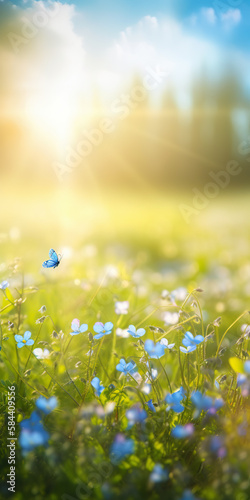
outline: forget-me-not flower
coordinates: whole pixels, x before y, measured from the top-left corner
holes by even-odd
[[[169,344],[167,339],[164,338],[160,340],[160,343],[164,348],[171,349],[175,346],[175,343]]]
[[[129,421],[129,428],[131,428],[134,424],[139,423],[143,423],[144,421],[147,417],[147,412],[143,409],[138,404],[126,411],[126,416]]]
[[[111,322],[107,322],[104,324],[101,322],[96,322],[93,328],[96,333],[97,331],[97,335],[94,336],[94,339],[99,339],[103,337],[104,336],[111,334],[112,328],[113,330],[113,325]]]
[[[9,285],[8,281],[4,280],[0,285],[0,290],[1,288],[4,292],[9,286]]]
[[[248,360],[244,362],[243,368],[245,373],[239,373],[237,376],[237,387],[241,387],[241,393],[243,397],[248,397],[250,393],[250,379],[248,375],[250,374],[250,360]]]
[[[132,361],[128,363],[122,358],[116,366],[116,369],[121,372],[125,374],[125,375],[132,374],[136,367],[136,364]]]
[[[145,341],[144,348],[146,352],[147,352],[150,358],[158,359],[162,357],[164,355],[165,351],[164,346],[159,343],[161,342],[157,342],[155,345],[154,342],[151,340],[149,339]]]
[[[215,454],[218,458],[224,458],[226,455],[226,448],[225,448],[223,439],[219,436],[213,436],[210,441],[210,451]]]
[[[43,413],[48,414],[52,411],[58,406],[58,402],[56,397],[54,396],[48,399],[44,397],[41,396],[37,399],[36,404],[37,408],[43,412]]]
[[[136,329],[134,325],[130,325],[128,329],[128,333],[135,338],[139,338],[143,336],[146,332],[147,331],[143,328]]]
[[[152,412],[156,412],[156,409],[152,401],[152,399],[151,399],[147,402],[146,403],[150,411],[151,410]]]
[[[185,391],[182,386],[180,389],[171,394],[170,393],[166,396],[165,400],[168,404],[168,406],[166,409],[168,412],[171,408],[174,412],[179,413],[180,413],[184,411],[184,406],[181,404],[180,404],[185,395]]]
[[[169,475],[167,470],[163,468],[161,464],[155,464],[154,468],[151,473],[149,478],[150,482],[154,483],[158,483],[163,482],[168,480]]]
[[[19,443],[21,447],[23,452],[26,453],[32,450],[36,447],[42,445],[46,445],[49,439],[49,435],[43,426],[40,420],[40,416],[34,411],[29,419],[25,419],[19,423],[21,430],[19,437]]]
[[[71,326],[72,332],[70,332],[71,337],[72,336],[77,335],[80,333],[86,332],[88,330],[88,326],[89,325],[85,324],[80,325],[80,321],[77,319],[73,319]]]
[[[194,391],[191,396],[191,400],[197,410],[195,414],[196,418],[200,413],[202,411],[207,411],[211,414],[215,414],[224,404],[224,401],[220,398],[218,398],[214,399],[208,396],[204,395],[199,391]]]
[[[185,490],[183,493],[183,494],[180,500],[198,500],[192,493],[190,490]]]
[[[22,348],[24,345],[28,345],[29,346],[34,344],[34,340],[29,337],[31,337],[31,333],[30,331],[26,331],[23,336],[17,334],[15,335],[15,339],[17,343],[17,347],[20,348]]]
[[[200,343],[204,341],[204,337],[202,335],[198,335],[194,337],[192,333],[187,331],[182,342],[183,344],[186,348],[184,348],[181,346],[180,345],[180,350],[185,353],[188,353],[194,351]]]
[[[185,439],[189,437],[193,434],[194,430],[194,428],[193,424],[189,423],[188,424],[181,426],[183,425],[178,425],[173,428],[171,432],[171,434],[174,438],[179,439]]]
[[[103,391],[105,388],[105,387],[101,385],[100,379],[98,377],[94,377],[91,382],[92,387],[96,390],[95,391],[96,396],[100,397],[100,395]]]
[[[122,434],[117,434],[111,446],[110,452],[111,458],[111,462],[115,463],[119,463],[124,457],[133,453],[135,447],[133,439],[126,439],[124,435]]]

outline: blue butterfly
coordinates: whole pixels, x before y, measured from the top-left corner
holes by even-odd
[[[56,255],[58,254],[52,249],[50,249],[49,252],[49,260],[44,261],[42,265],[45,268],[55,268],[59,265],[61,258],[60,254]]]

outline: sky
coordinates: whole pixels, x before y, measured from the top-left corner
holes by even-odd
[[[0,0],[0,52],[1,62],[0,119],[14,116],[27,123],[41,134],[46,133],[55,141],[55,132],[59,149],[69,135],[80,108],[84,126],[89,113],[93,112],[95,95],[99,95],[107,109],[132,82],[135,74],[143,77],[157,68],[162,68],[169,75],[158,83],[156,90],[150,94],[150,99],[155,103],[168,84],[174,88],[178,105],[188,108],[192,104],[189,100],[189,91],[194,77],[203,73],[207,79],[218,80],[229,63],[233,66],[246,93],[250,93],[250,48],[249,43],[250,21],[250,2],[240,0],[156,0],[150,1],[120,0],[75,0],[70,2],[45,0],[17,0],[13,2]]]
[[[250,49],[249,31],[250,25],[250,3],[246,0],[190,0],[117,0],[77,0],[68,2],[62,1],[63,4],[75,4],[80,20],[79,26],[82,22],[89,26],[89,31],[95,38],[97,27],[99,32],[105,40],[110,40],[126,27],[135,24],[145,16],[153,16],[159,18],[170,16],[181,22],[185,28],[216,42],[220,45],[230,45],[246,50]],[[18,5],[27,7],[31,4],[30,0],[19,0],[11,3]],[[196,19],[197,22],[191,22]]]

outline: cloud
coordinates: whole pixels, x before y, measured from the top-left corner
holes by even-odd
[[[208,23],[212,25],[216,24],[217,18],[217,17],[213,8],[202,8],[201,11],[201,15]]]
[[[1,76],[2,86],[0,98],[3,103],[2,114],[10,116],[19,116],[19,119],[30,124],[35,123],[38,128],[50,134],[55,134],[63,140],[70,128],[73,113],[77,105],[77,98],[84,86],[85,74],[85,52],[82,38],[75,33],[73,21],[76,14],[74,6],[50,1],[33,1],[26,6],[21,7],[8,4],[0,5],[0,26],[1,30],[0,47],[0,55],[2,62]]]
[[[217,26],[222,26],[223,29],[230,30],[239,24],[241,20],[241,11],[238,9],[229,8],[229,9],[222,11],[215,11],[215,9],[211,7],[206,8],[204,7],[197,12],[192,15],[189,19],[192,26],[204,25],[204,22],[206,25],[215,26],[217,23]]]
[[[218,63],[221,53],[217,46],[210,42],[187,31],[180,22],[171,18],[158,19],[154,17],[147,16],[143,18],[136,24],[127,28],[121,32],[118,38],[113,45],[109,52],[109,63],[116,71],[120,76],[121,81],[127,80],[134,73],[145,74],[148,66],[154,67],[158,65],[169,70],[170,74],[168,80],[172,82],[177,89],[189,85],[195,72],[199,71],[203,65],[209,65],[214,68]],[[164,82],[165,87],[167,82]]]
[[[221,15],[221,20],[223,24],[226,29],[230,29],[238,25],[241,21],[242,16],[241,15],[241,11],[238,9],[230,9],[225,12],[222,12]]]

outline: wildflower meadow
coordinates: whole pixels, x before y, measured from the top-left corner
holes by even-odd
[[[227,267],[220,262],[222,252],[211,265],[207,250],[202,244],[202,224],[196,226],[197,247],[195,259],[191,250],[183,248],[184,226],[174,241],[175,225],[173,221],[156,240],[149,214],[146,232],[142,224],[139,234],[132,229],[138,227],[138,220],[130,221],[130,232],[119,236],[120,216],[118,212],[115,224],[116,240],[107,231],[106,240],[100,240],[97,220],[85,240],[50,252],[58,262],[56,268],[44,266],[50,248],[32,248],[32,260],[21,230],[6,232],[1,244],[3,259],[1,267],[1,344],[0,361],[1,383],[1,498],[13,497],[18,500],[29,498],[55,500],[169,498],[175,500],[248,500],[250,496],[249,469],[249,436],[248,431],[250,383],[249,339],[250,335],[248,254],[242,255],[240,267],[234,266],[233,248],[228,250],[231,264]],[[211,258],[218,256],[219,246],[219,242],[211,250]],[[9,261],[8,250],[11,246],[18,254]],[[38,237],[38,229],[34,229],[33,238]],[[163,217],[157,222],[164,227]]]
[[[0,0],[0,439],[0,500],[250,500],[250,190],[250,0]]]

